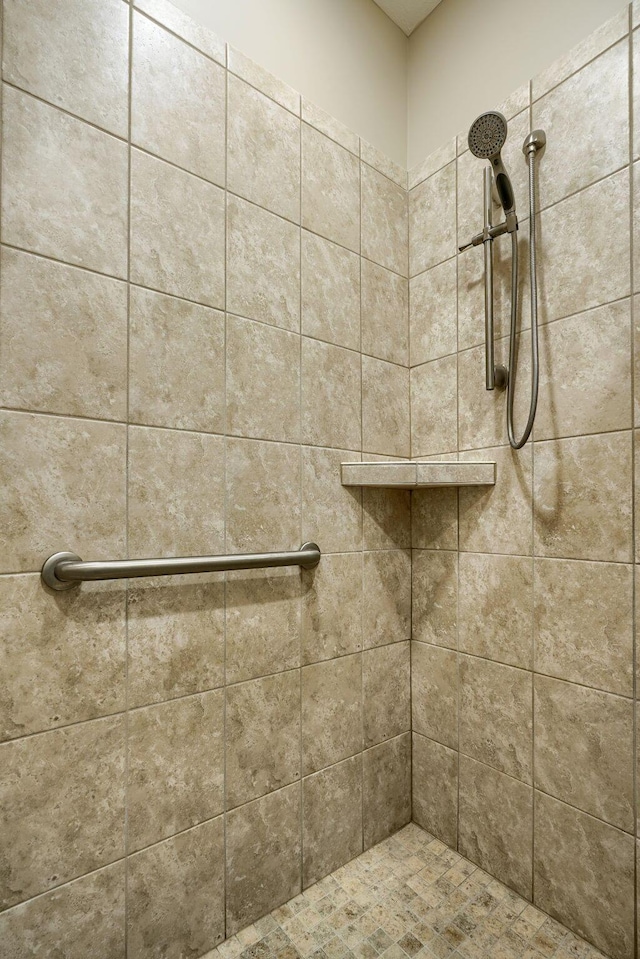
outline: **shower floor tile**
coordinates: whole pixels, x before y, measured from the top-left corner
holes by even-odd
[[[225,942],[207,955],[206,959],[371,959],[544,959],[602,959],[604,955],[415,824],[410,824]]]

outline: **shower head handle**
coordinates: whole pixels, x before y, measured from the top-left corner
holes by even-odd
[[[501,150],[507,138],[507,122],[504,116],[496,111],[488,111],[477,117],[470,127],[468,138],[468,143],[471,153],[478,158],[488,160],[491,165],[500,202],[507,217],[511,214],[515,214],[515,200],[511,182],[501,158]]]

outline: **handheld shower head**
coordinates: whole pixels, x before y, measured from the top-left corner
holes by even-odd
[[[506,217],[515,211],[515,199],[510,179],[502,162],[501,151],[507,137],[507,121],[503,115],[495,111],[491,111],[482,114],[472,123],[468,137],[469,148],[473,155],[481,159],[488,159],[493,169],[498,195]]]

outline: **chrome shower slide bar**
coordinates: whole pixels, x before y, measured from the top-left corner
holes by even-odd
[[[206,556],[108,561],[84,562],[75,554],[68,552],[59,552],[50,556],[43,565],[41,572],[42,581],[49,587],[56,590],[66,590],[79,585],[83,581],[106,580],[139,577],[162,576],[219,571],[292,566],[311,569],[318,565],[321,557],[321,550],[315,543],[306,542],[297,551],[213,556]]]

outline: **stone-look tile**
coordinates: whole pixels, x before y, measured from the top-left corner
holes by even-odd
[[[360,143],[359,137],[338,120],[303,96],[302,101],[302,119],[320,132],[329,137],[337,143],[356,155],[359,155]]]
[[[417,490],[412,493],[411,513],[412,531],[412,546],[416,548],[455,550],[458,546],[458,489],[437,489]]]
[[[184,696],[221,686],[224,681],[224,579],[221,574],[204,574],[197,576],[190,574],[186,576],[130,581],[128,592],[127,621],[128,703],[130,708]]]
[[[165,427],[223,433],[225,412],[225,327],[223,314],[202,306],[132,286],[130,292],[129,389],[129,419],[134,422]]]
[[[410,282],[410,328],[411,366],[421,364],[457,352],[457,298],[456,285],[457,281],[456,260],[450,259],[415,277]]]
[[[460,767],[459,851],[473,862],[527,899],[532,897],[532,860],[533,792],[532,788],[487,766],[461,755]]]
[[[224,939],[224,819],[218,817],[128,858],[128,905],[127,930],[128,956],[137,959],[153,955],[176,959],[183,956],[200,954],[214,947]]]
[[[456,159],[456,137],[453,137],[434,151],[421,162],[408,172],[408,189],[412,190],[426,179],[451,162]]]
[[[455,211],[453,215],[457,217],[457,243],[461,245],[470,241],[473,236],[482,229],[483,219],[483,162],[474,156],[468,149],[467,136],[465,132],[464,143],[464,151],[458,157],[455,165],[457,180],[448,188],[456,192],[453,202]],[[483,255],[480,250],[466,249],[459,258],[461,269],[473,257],[483,263]],[[498,222],[499,208],[493,205],[494,222]],[[494,259],[498,249],[497,242],[494,246]],[[451,228],[455,234],[455,224]],[[455,249],[447,255],[453,255]],[[511,176],[512,171],[508,168]]]
[[[3,93],[2,205],[3,241],[60,260],[119,277],[127,276],[127,148],[125,144],[66,114],[8,86]]]
[[[624,432],[537,443],[535,447],[534,518],[535,528],[534,533],[536,553],[545,556],[625,562],[632,560],[631,486],[632,480],[631,433]]]
[[[457,448],[457,357],[453,355],[432,361],[411,370],[411,451],[413,456],[426,456],[441,453],[446,453]]]
[[[302,441],[317,446],[359,449],[361,444],[361,368],[360,354],[304,337],[302,341]]]
[[[361,549],[363,539],[362,500],[361,489],[344,487],[339,484],[341,462],[360,460],[360,453],[346,450],[337,450],[303,446],[302,454],[302,541],[314,541],[321,538],[323,552],[335,552]]]
[[[450,163],[426,180],[409,194],[410,264],[410,276],[414,276],[456,255],[456,163]]]
[[[303,124],[302,137],[302,226],[356,252],[360,252],[360,164],[355,156],[310,126]]]
[[[362,756],[358,755],[306,778],[302,785],[303,821],[302,832],[303,854],[303,888],[306,888],[349,861],[362,852]]]
[[[633,793],[634,764],[633,753],[633,703],[629,699],[536,675],[535,683],[535,785],[546,793],[630,832],[634,830]]]
[[[474,657],[460,656],[460,751],[465,754],[498,770],[525,782],[531,782],[533,737],[532,676],[529,672]]]
[[[226,683],[235,683],[291,669],[300,666],[300,576],[297,570],[246,570],[227,574],[226,604]]]
[[[509,447],[489,449],[460,455],[466,461],[494,461],[496,465],[496,483],[494,487],[474,488],[461,488],[460,493],[460,549],[472,552],[492,552],[525,555],[531,552],[532,546],[531,513],[532,491],[532,450],[530,444],[522,450],[514,453]]]
[[[298,442],[300,437],[300,339],[298,335],[260,323],[228,315],[226,344],[227,372],[226,392],[227,400],[227,431],[233,435],[293,442]]]
[[[624,170],[564,200],[541,214],[539,236],[539,282],[541,318],[546,321],[576,313],[628,295],[630,291],[629,231],[619,228],[629,218],[629,171]],[[598,251],[598,270],[593,269],[594,250]]]
[[[296,784],[232,811],[226,818],[226,873],[227,877],[226,934],[230,936],[299,893],[301,889],[300,856],[300,787]]]
[[[632,661],[633,569],[622,565],[535,558],[535,670],[566,680],[598,688],[631,697],[633,685]]]
[[[0,689],[0,739],[4,740],[121,711],[126,703],[126,660],[125,591],[120,584],[85,584],[82,589],[59,593],[55,598],[43,587],[37,574],[0,577],[0,608],[4,611],[0,623],[0,670],[4,679]]]
[[[4,774],[0,790],[5,834],[12,840],[0,850],[0,903],[6,908],[124,856],[125,792],[125,724],[122,716],[92,721],[6,743],[0,747],[0,760]]]
[[[362,161],[384,175],[406,191],[408,174],[404,167],[397,164],[382,152],[363,139],[360,140],[360,154]]]
[[[532,128],[543,128],[547,135],[547,147],[539,173],[539,194],[542,206],[547,206],[626,165],[629,158],[629,57],[628,40],[624,39],[534,104],[532,111]]]
[[[367,849],[394,833],[411,819],[411,736],[409,732],[400,736],[365,751],[363,755],[363,790],[364,846]]]
[[[226,62],[226,44],[220,39],[207,27],[202,26],[168,0],[135,0],[135,6],[193,46],[224,66]]]
[[[406,366],[408,362],[408,283],[406,279],[363,258],[362,263],[362,351],[370,355]]]
[[[505,116],[507,120],[510,120],[529,106],[530,100],[530,83],[527,81],[510,93],[496,108]]]
[[[128,851],[136,850],[182,831],[222,813],[224,805],[224,691],[217,690],[131,711],[129,715],[128,748]]]
[[[0,362],[0,396],[3,405],[56,413],[123,420],[126,412],[127,295],[125,285],[121,282],[4,247],[1,254],[2,286],[0,301],[0,334],[3,346]]]
[[[413,641],[411,648],[412,730],[451,748],[457,749],[458,741],[458,657],[455,651]]]
[[[302,238],[302,332],[307,335],[355,350],[360,350],[360,260],[356,254],[323,238],[303,230]]]
[[[362,356],[362,442],[364,451],[402,457],[409,455],[410,444],[409,385],[409,372],[406,368],[366,356]]]
[[[363,492],[363,538],[364,548],[368,550],[385,549],[409,548],[411,543],[411,494],[408,490],[365,488]]]
[[[410,727],[410,653],[409,642],[364,651],[362,659],[363,683],[364,743],[365,749],[406,732]]]
[[[535,427],[536,440],[627,429],[632,425],[630,333],[630,300],[622,300],[580,315],[544,325],[540,331],[541,370],[539,402]],[[602,356],[608,356],[607,364],[602,363]]]
[[[224,439],[217,436],[179,431],[129,427],[128,486],[128,549],[131,557],[195,555],[209,555],[224,550]]]
[[[452,848],[457,848],[458,765],[458,753],[434,741],[414,733],[412,755],[412,813],[414,821]]]
[[[131,180],[131,280],[135,283],[215,307],[224,308],[224,267],[225,257],[224,226],[224,192],[212,184],[157,159],[133,150]]]
[[[450,551],[412,550],[412,638],[417,641],[455,649],[457,645],[458,560],[458,553]]]
[[[228,70],[272,99],[299,117],[301,108],[301,95],[254,61],[233,47],[228,46]]]
[[[535,904],[610,955],[630,959],[634,951],[634,904],[633,900],[634,866],[634,839],[616,829],[547,796],[536,792],[536,828],[534,854]]]
[[[459,559],[459,646],[462,651],[518,667],[532,669],[532,631],[534,618],[533,611],[533,562],[530,558],[484,554],[461,553]]]
[[[362,663],[360,654],[341,658],[304,667],[302,671],[302,753],[303,775],[307,775],[361,751],[363,734],[362,685]]]
[[[251,552],[298,548],[300,521],[300,452],[298,448],[284,444],[228,439],[227,444],[227,551],[232,552]]]
[[[455,410],[457,400],[459,444],[461,451],[502,445],[508,441],[506,417],[507,390],[487,391],[485,385],[485,344],[457,354],[457,396],[449,400],[449,407]],[[529,343],[522,343],[519,338],[518,375],[518,386],[522,386],[516,395],[515,408],[519,396],[524,396],[524,384],[527,390],[526,402],[529,403],[528,385],[531,379],[527,371]],[[524,417],[518,416],[519,410],[515,410],[516,433],[525,424],[529,405]],[[502,361],[501,350],[503,344],[499,341],[496,345],[496,364]],[[508,342],[505,349],[508,353]]]
[[[411,634],[411,555],[409,551],[393,550],[365,552],[363,575],[363,595],[366,599],[363,608],[363,636],[365,649],[409,639]]]
[[[226,737],[226,774],[227,808],[234,807],[293,782],[300,776],[300,682],[298,670],[293,670],[227,688]]]
[[[224,69],[178,38],[144,16],[134,13],[133,22],[131,131],[132,142],[144,149],[174,163],[179,166],[223,186],[225,179],[225,108],[226,86]]]
[[[362,224],[362,255],[375,262],[403,276],[408,276],[408,251],[407,228],[408,205],[406,190],[365,164],[361,164]]]
[[[228,204],[227,311],[246,317],[262,321],[281,328],[298,332],[300,325],[300,231],[298,226],[229,194]]]
[[[39,570],[47,556],[63,548],[75,551],[85,559],[113,559],[125,553],[125,487],[126,429],[121,425],[5,412],[0,414],[0,486],[4,491],[0,504],[0,527],[5,532],[1,572]]]
[[[229,74],[228,83],[227,182],[227,187],[230,191],[295,222],[300,221],[300,121],[272,100],[237,78]]]
[[[302,661],[306,664],[359,651],[362,647],[362,554],[358,552],[332,555],[324,554],[318,567],[302,573]]]
[[[128,11],[119,0],[60,0],[55,4],[40,0],[25,5],[15,0],[6,4],[3,15],[3,76],[6,81],[112,132],[126,138],[127,132],[128,52]]]
[[[38,952],[67,959],[85,959],[89,955],[98,959],[122,959],[125,955],[125,870],[124,861],[114,864],[6,911],[0,915],[0,939],[6,959],[19,959],[26,956],[37,956]]]

